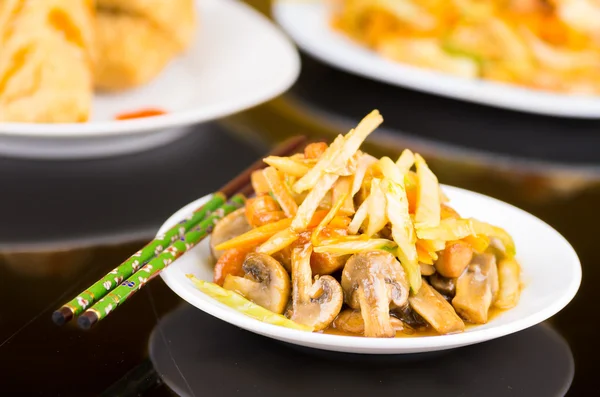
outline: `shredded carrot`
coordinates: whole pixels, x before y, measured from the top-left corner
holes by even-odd
[[[445,204],[441,204],[441,219],[445,219],[449,218],[460,219],[460,215],[451,207]]]
[[[314,230],[311,236],[311,241],[313,246],[317,246],[319,242],[319,234],[333,219],[340,210],[345,203],[345,199],[349,196],[349,191],[340,196],[325,217],[321,221]],[[350,186],[348,184],[348,189]]]
[[[330,227],[340,229],[347,229],[351,222],[351,219],[347,216],[341,216],[337,215],[339,216],[334,217],[330,223],[329,224]]]
[[[268,184],[261,170],[255,170],[251,175],[251,183],[254,191],[256,195],[268,194],[269,190]]]
[[[220,286],[222,286],[226,276],[229,274],[236,276],[243,276],[242,266],[247,254],[252,251],[253,248],[235,248],[225,251],[218,260],[214,268],[214,282]]]
[[[471,235],[464,238],[462,240],[467,243],[472,247],[475,252],[483,253],[487,249],[490,243],[490,239],[485,235],[480,234],[476,235]]]
[[[246,248],[253,247],[266,241],[279,232],[286,229],[291,225],[292,219],[290,218],[286,218],[275,222],[260,226],[234,238],[220,244],[215,247],[218,250],[226,250],[234,248]]]
[[[434,260],[431,255],[425,244],[421,244],[422,240],[418,240],[416,244],[417,256],[420,263],[432,265],[434,262]]]
[[[255,227],[278,221],[286,217],[276,201],[272,197],[267,194],[261,194],[247,200],[246,203],[246,217],[249,224]]]
[[[319,142],[315,143],[312,143],[306,146],[304,150],[305,157],[309,159],[314,159],[318,158],[324,153],[328,146],[327,143],[323,142]]]

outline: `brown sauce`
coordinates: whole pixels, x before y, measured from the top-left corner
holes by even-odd
[[[142,109],[137,111],[125,113],[120,114],[116,116],[116,120],[125,120],[141,118],[157,116],[166,114],[166,112],[159,109],[149,108],[147,109]]]
[[[396,332],[396,338],[424,337],[433,336],[440,336],[430,325],[419,329],[408,328]],[[357,336],[362,337],[362,335],[343,331],[335,328],[331,326],[319,333],[342,336]],[[488,312],[488,322],[507,310],[491,307]],[[473,324],[465,322],[465,331],[470,331],[484,324]]]

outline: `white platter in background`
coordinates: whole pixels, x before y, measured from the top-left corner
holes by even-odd
[[[323,1],[277,0],[273,6],[273,17],[280,25],[304,51],[325,63],[351,73],[382,82],[442,96],[498,107],[520,111],[547,115],[580,118],[600,119],[600,96],[569,95],[535,90],[490,81],[461,78],[388,60],[368,49],[361,46],[330,27],[327,8]]]
[[[208,239],[184,255],[162,272],[161,276],[167,285],[184,300],[211,315],[246,330],[288,343],[319,349],[362,354],[406,354],[444,350],[482,342],[517,332],[542,322],[555,314],[567,305],[575,295],[581,282],[581,266],[577,255],[565,238],[547,224],[530,214],[504,202],[476,193],[449,186],[443,186],[444,191],[451,200],[451,204],[463,217],[473,217],[503,227],[513,236],[517,249],[517,257],[522,266],[524,286],[519,305],[494,317],[487,324],[468,328],[464,333],[451,335],[381,339],[304,332],[264,323],[240,313],[222,304],[195,288],[185,274],[193,274],[198,278],[209,281],[214,279]],[[159,230],[158,234],[163,233],[207,200],[208,196],[189,204],[172,215]]]
[[[20,123],[0,123],[0,154],[38,158],[80,158],[109,156],[144,150],[164,144],[184,134],[190,125],[223,117],[257,105],[275,97],[288,89],[298,77],[300,66],[299,56],[294,46],[286,36],[265,17],[247,5],[235,0],[198,0],[196,6],[198,14],[198,28],[193,46],[174,61],[152,82],[141,88],[116,94],[94,96],[93,115],[88,123],[50,124]],[[166,111],[166,115],[120,121],[114,120],[117,115],[149,108],[156,108]]]

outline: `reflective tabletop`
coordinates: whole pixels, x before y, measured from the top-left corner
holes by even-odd
[[[163,147],[134,155],[85,161],[41,161],[0,158],[0,220],[0,395],[97,396],[171,396],[374,395],[378,392],[430,396],[539,396],[586,395],[596,387],[595,363],[599,346],[593,314],[597,311],[594,282],[600,277],[596,229],[600,219],[600,121],[571,120],[522,114],[449,100],[385,85],[340,72],[303,55],[303,73],[290,91],[275,100],[228,118],[194,127],[188,135]],[[487,194],[525,209],[552,225],[572,243],[583,264],[583,281],[577,296],[564,310],[542,324],[504,338],[443,353],[400,357],[365,357],[304,350],[251,334],[206,315],[179,299],[158,277],[91,331],[82,331],[73,324],[58,328],[51,321],[52,311],[110,270],[151,239],[163,221],[183,205],[214,190],[287,137],[300,134],[325,141],[344,133],[373,108],[379,108],[386,121],[365,145],[375,155],[397,155],[405,146],[424,154],[441,182]],[[267,12],[268,2],[250,2]]]

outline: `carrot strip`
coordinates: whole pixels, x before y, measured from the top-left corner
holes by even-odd
[[[256,170],[251,175],[251,183],[254,191],[256,195],[267,194],[269,191],[269,186],[261,170]]]
[[[419,245],[419,240],[416,244],[417,256],[420,263],[432,265],[434,262],[432,257],[427,249],[424,245],[420,244]]]
[[[228,250],[234,248],[246,248],[255,246],[268,240],[277,233],[288,228],[291,224],[292,220],[291,218],[286,218],[279,221],[260,226],[234,238],[220,244],[215,247],[218,250]]]
[[[477,252],[481,253],[485,252],[488,247],[490,243],[490,239],[485,235],[479,234],[477,235],[471,235],[464,238],[463,237],[463,241],[467,243]]]
[[[315,143],[311,143],[306,146],[304,150],[304,154],[306,158],[311,159],[316,159],[320,157],[325,151],[328,147],[328,144],[324,142],[317,142]]]
[[[314,230],[311,236],[311,241],[314,247],[315,246],[319,245],[319,241],[318,237],[320,233],[333,219],[340,210],[345,203],[345,199],[349,196],[349,192],[345,192],[344,194],[340,196],[325,217],[321,221]]]
[[[234,248],[226,251],[221,255],[214,268],[214,282],[220,286],[222,286],[225,279],[228,274],[236,276],[243,276],[242,266],[247,254],[253,249],[251,248]]]

